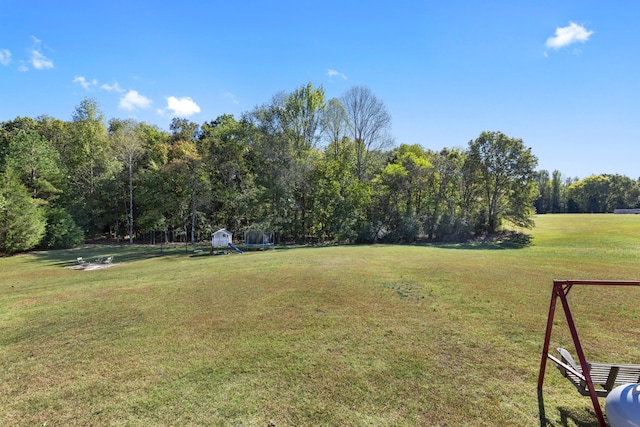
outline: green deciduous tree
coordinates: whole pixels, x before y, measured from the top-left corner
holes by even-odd
[[[432,165],[425,187],[425,211],[422,217],[423,221],[424,233],[429,240],[463,240],[471,234],[469,223],[471,201],[474,187],[466,176],[464,166],[467,153],[459,149],[444,149],[439,152],[429,152],[429,160]]]
[[[175,117],[171,119],[170,128],[171,133],[170,140],[172,142],[188,141],[192,141],[198,139],[200,135],[201,129],[198,124],[185,118]]]
[[[293,141],[293,147],[296,153],[301,153],[317,146],[317,143],[320,138],[321,122],[326,105],[324,89],[321,85],[319,88],[314,88],[311,82],[298,88],[286,96],[284,107],[281,112],[283,126],[286,130],[291,132]]]
[[[469,152],[468,157],[469,165],[477,175],[481,198],[479,222],[478,226],[493,234],[504,219],[519,226],[532,227],[533,204],[538,195],[535,179],[535,168],[537,164],[537,158],[532,154],[531,149],[524,146],[522,140],[509,137],[500,132],[484,132],[477,138],[469,142]]]
[[[315,159],[320,154],[314,147],[320,132],[319,123],[324,102],[324,91],[313,89],[310,83],[291,93],[277,93],[268,104],[258,107],[245,116],[244,120],[250,125],[250,146],[253,152],[252,159],[258,192],[257,199],[263,208],[262,218],[256,219],[263,224],[270,224],[269,227],[286,238],[303,239],[310,233],[309,212],[312,201],[308,198]]]
[[[378,221],[387,229],[390,239],[408,242],[413,241],[421,234],[421,226],[425,211],[426,203],[425,196],[428,186],[428,181],[433,173],[433,168],[428,155],[419,145],[402,145],[391,152],[389,161],[374,180],[375,195],[374,202],[377,207],[376,211],[381,214]]]
[[[237,230],[247,227],[254,218],[256,209],[254,177],[251,171],[248,123],[238,121],[231,115],[223,115],[212,121],[203,125],[199,144],[203,159],[203,165],[209,185],[210,190],[205,195],[208,213],[213,223],[221,226],[230,227]]]
[[[605,175],[593,175],[578,181],[571,184],[568,189],[570,199],[576,204],[580,212],[593,213],[603,213],[607,211],[610,186],[610,181]]]
[[[68,175],[67,185],[64,189],[63,204],[82,228],[90,234],[97,234],[105,225],[104,218],[100,217],[101,208],[98,203],[98,191],[102,185],[101,181],[106,178],[111,180],[113,169],[117,167],[117,161],[110,156],[109,141],[104,118],[95,99],[84,99],[76,108],[73,114],[72,120],[68,127],[68,138],[60,153],[66,167]]]
[[[199,202],[207,192],[207,183],[202,166],[202,158],[194,141],[167,142],[165,148],[167,161],[163,164],[152,163],[149,168],[140,172],[140,179],[139,203],[141,214],[138,222],[146,230],[160,229],[176,231],[186,235],[190,229],[195,234],[198,215],[197,208]]]
[[[134,169],[137,161],[143,156],[145,151],[139,125],[136,121],[130,119],[128,120],[111,120],[109,127],[109,134],[111,141],[111,146],[118,160],[120,161],[127,173],[128,183],[128,202],[124,205],[128,206],[127,219],[128,225],[129,243],[133,244],[134,230]]]
[[[578,212],[595,213],[601,213],[612,212],[618,208],[633,208],[638,206],[639,189],[637,183],[629,178],[619,175],[600,174],[602,175],[593,175],[570,184],[567,189],[570,202]]]
[[[336,158],[336,150],[332,143],[327,146],[322,157],[316,159],[311,177],[308,198],[311,204],[309,215],[311,234],[314,238],[320,241],[355,241],[365,220],[365,210],[370,202],[371,189],[369,184],[360,182],[355,173],[353,152],[355,148],[353,142],[346,137],[341,141],[337,142],[341,147]]]

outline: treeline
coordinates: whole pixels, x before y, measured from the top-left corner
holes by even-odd
[[[164,230],[191,240],[206,239],[221,226],[236,232],[252,229],[274,231],[281,242],[411,242],[421,239],[433,241],[458,241],[494,232],[506,222],[530,228],[535,204],[539,212],[569,211],[582,203],[578,182],[560,182],[535,171],[537,159],[521,141],[498,132],[484,132],[465,147],[430,151],[416,145],[395,146],[389,133],[391,119],[383,103],[366,87],[353,87],[339,99],[326,100],[324,90],[309,83],[289,93],[277,93],[270,101],[237,117],[227,114],[201,125],[179,117],[172,120],[169,132],[135,120],[110,119],[107,123],[95,100],[87,98],[77,106],[69,122],[46,116],[0,122],[0,253],[10,254],[35,247],[52,248],[71,247],[98,235],[138,242],[155,230]]]
[[[542,170],[537,173],[538,186],[540,195],[535,204],[537,213],[609,213],[617,209],[623,209],[640,208],[640,179],[634,180],[626,176],[615,174],[607,174],[593,175],[583,179],[573,178],[564,178],[560,172],[556,170],[550,175],[548,171]]]

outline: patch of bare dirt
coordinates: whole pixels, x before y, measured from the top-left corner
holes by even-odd
[[[104,269],[114,267],[119,264],[102,264],[87,263],[83,264],[80,264],[69,267],[75,270],[90,271]]]

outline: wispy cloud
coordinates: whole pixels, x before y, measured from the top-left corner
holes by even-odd
[[[120,100],[119,107],[128,111],[133,111],[137,109],[144,109],[148,108],[151,104],[151,100],[140,94],[135,90],[129,90]]]
[[[233,93],[227,92],[222,96],[227,99],[231,101],[234,105],[236,105],[240,104],[239,100],[237,98]]]
[[[327,74],[330,77],[339,77],[343,79],[343,80],[347,80],[349,78],[343,73],[332,69],[328,69]]]
[[[589,40],[590,36],[595,32],[587,29],[583,26],[570,21],[568,26],[556,28],[554,36],[548,38],[546,42],[546,47],[554,49],[559,49],[579,42],[583,43]]]
[[[125,92],[125,89],[124,89],[120,87],[118,82],[113,83],[115,84],[110,85],[106,84],[102,84],[101,87],[104,90],[110,92],[116,92],[120,93]]]
[[[189,97],[185,97],[179,98],[173,96],[167,97],[167,105],[166,110],[170,110],[172,116],[176,116],[187,117],[200,112],[201,110],[199,106]],[[159,110],[158,113],[163,114],[165,110]]]
[[[40,70],[54,68],[53,61],[46,57],[42,52],[43,47],[49,49],[44,45],[43,45],[42,41],[34,36],[32,36],[33,46],[29,51],[30,57],[29,61],[34,68]]]
[[[37,50],[31,50],[31,56],[30,61],[33,67],[40,70],[54,68],[54,63],[50,60],[39,51]]]
[[[94,87],[98,83],[96,79],[94,79],[91,81],[86,80],[86,78],[82,76],[77,76],[73,79],[73,83],[77,83],[81,86],[86,90],[90,90],[93,85]]]
[[[7,65],[11,62],[11,54],[9,50],[5,49],[0,49],[0,65],[6,66]]]

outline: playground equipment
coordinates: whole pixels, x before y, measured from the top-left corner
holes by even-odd
[[[250,230],[244,232],[244,246],[249,247],[256,247],[261,248],[274,246],[274,233],[256,230]]]
[[[210,254],[226,254],[225,251],[220,250],[220,248],[226,248],[232,244],[232,233],[227,230],[223,228],[211,234],[212,239],[211,242]]]
[[[228,246],[232,249],[236,251],[238,253],[243,254],[244,252],[237,247],[231,243],[228,243]]]
[[[274,232],[256,231],[246,231],[244,234],[244,238],[243,249],[248,248],[256,247],[260,248],[269,247],[274,245]],[[210,254],[215,254],[218,250],[215,248],[229,248],[240,254],[245,252],[233,244],[232,239],[232,233],[223,228],[212,234],[212,237]]]
[[[590,397],[600,427],[607,427],[598,397],[606,397],[616,389],[623,387],[619,392],[620,396],[625,396],[625,403],[620,403],[612,397],[611,407],[620,408],[613,411],[619,411],[625,423],[616,424],[612,423],[612,427],[640,425],[640,412],[639,394],[631,398],[632,402],[628,403],[630,395],[625,386],[619,384],[640,382],[640,365],[615,364],[588,362],[585,356],[583,349],[568,303],[567,296],[573,286],[640,286],[640,281],[608,281],[586,280],[554,280],[540,367],[538,383],[538,395],[542,397],[542,391],[547,359],[552,360],[560,371],[576,388],[582,395]],[[548,353],[557,299],[560,299],[580,364],[576,363],[567,350],[558,348],[561,358],[556,357]],[[631,411],[635,413],[635,418],[624,418],[629,411],[630,405],[636,405]]]
[[[227,230],[223,228],[213,233],[212,234],[212,247],[226,247],[230,243],[232,243],[232,233]]]
[[[223,228],[219,230],[212,234],[212,240],[210,254],[216,254],[216,248],[229,248],[242,255],[244,252],[232,243],[232,233],[227,230]],[[222,251],[218,251],[217,253],[227,253]]]

